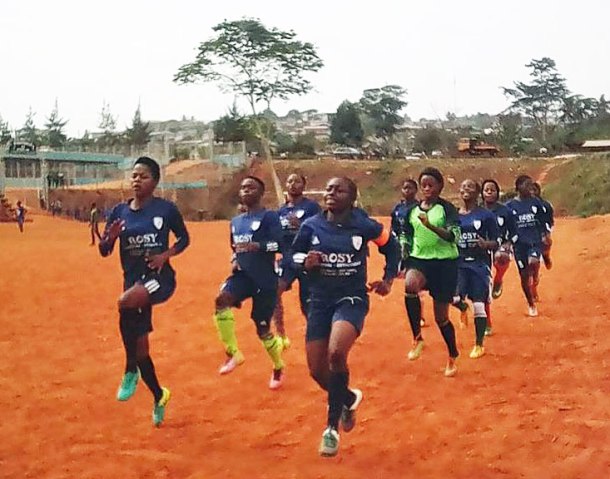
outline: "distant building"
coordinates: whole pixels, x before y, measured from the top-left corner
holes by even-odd
[[[581,146],[581,150],[589,152],[610,152],[610,139],[605,140],[586,140]]]

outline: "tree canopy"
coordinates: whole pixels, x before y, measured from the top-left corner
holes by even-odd
[[[264,26],[258,19],[244,18],[236,21],[224,21],[212,28],[216,36],[200,44],[195,61],[181,66],[174,77],[174,81],[180,84],[203,82],[216,82],[223,92],[230,92],[246,98],[252,110],[252,115],[257,115],[257,105],[262,102],[269,108],[273,100],[278,99],[285,100],[294,95],[301,95],[311,90],[312,84],[303,74],[318,71],[324,64],[318,56],[315,48],[311,43],[298,41],[293,31],[287,32]]]
[[[331,131],[330,142],[355,147],[361,146],[364,135],[361,119],[360,117],[361,113],[358,105],[350,102],[346,100],[340,104],[336,112],[333,116],[331,122]]]
[[[403,119],[399,112],[408,105],[404,98],[408,92],[401,87],[396,85],[387,85],[380,88],[376,88],[364,90],[360,103],[363,112],[372,120],[375,132],[375,136],[386,140],[395,134],[397,126],[401,124]]]
[[[58,102],[56,100],[53,108],[45,124],[46,132],[46,138],[49,146],[53,148],[59,148],[63,147],[67,140],[67,137],[63,130],[68,121],[60,118],[58,108]]]

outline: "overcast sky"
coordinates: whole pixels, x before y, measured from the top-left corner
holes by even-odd
[[[397,0],[355,1],[309,0],[305,2],[265,0],[186,1],[126,0],[18,0],[2,2],[0,17],[0,51],[3,57],[0,78],[0,115],[14,128],[22,127],[30,105],[35,113],[36,126],[42,127],[57,98],[61,117],[68,119],[67,132],[73,136],[97,129],[103,102],[108,102],[121,130],[130,123],[139,100],[145,120],[179,119],[184,115],[209,122],[224,114],[234,98],[221,94],[214,85],[179,86],[171,81],[178,68],[194,59],[196,45],[212,36],[211,27],[225,19],[234,20],[245,16],[259,18],[265,25],[294,30],[300,39],[314,44],[326,66],[311,77],[315,90],[305,96],[271,105],[278,115],[294,108],[334,112],[342,100],[358,101],[364,89],[397,83],[408,90],[408,105],[405,111],[412,119],[443,117],[448,110],[461,115],[482,112],[496,113],[508,106],[499,86],[510,86],[513,80],[528,80],[525,65],[533,58],[552,57],[571,91],[598,98],[603,92],[610,97],[610,0],[583,0],[565,3],[548,0],[481,1],[477,0]]]

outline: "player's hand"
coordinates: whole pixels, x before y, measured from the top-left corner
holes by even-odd
[[[295,215],[293,214],[289,214],[287,217],[290,227],[294,229],[298,229],[300,227],[301,223],[300,219]]]
[[[428,227],[430,225],[428,217],[426,213],[420,213],[418,216],[418,217],[424,226]]]
[[[399,271],[397,277],[399,279],[405,279],[406,277],[406,269],[403,269]]]
[[[107,237],[109,241],[113,242],[117,239],[125,225],[125,220],[120,219],[116,219],[109,227],[107,231]]]
[[[309,251],[305,259],[304,263],[304,267],[306,271],[310,271],[314,269],[319,267],[322,263],[322,253],[318,251]]]
[[[167,262],[169,258],[169,253],[167,251],[162,253],[150,256],[146,256],[146,261],[148,268],[157,272],[160,272],[163,267]]]
[[[388,295],[391,291],[393,280],[378,280],[367,284],[367,289],[369,292],[373,292],[383,297]]]
[[[231,269],[232,273],[236,273],[236,272],[240,271],[241,268],[240,268],[239,264],[236,259],[235,259],[231,261]]]
[[[544,235],[542,238],[542,244],[545,246],[549,246],[553,243],[552,242],[550,235]]]
[[[234,245],[234,249],[235,253],[241,253],[256,252],[260,251],[260,244],[256,242],[249,242],[245,243],[241,243]]]

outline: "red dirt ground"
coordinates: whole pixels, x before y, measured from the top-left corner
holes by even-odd
[[[267,389],[270,366],[245,309],[238,311],[238,335],[248,361],[228,378],[216,374],[223,355],[211,321],[213,298],[228,270],[227,222],[190,224],[193,246],[173,262],[178,272],[178,290],[170,302],[156,309],[152,349],[161,381],[174,392],[164,426],[158,430],[151,426],[152,398],[142,383],[131,401],[119,404],[114,398],[124,365],[115,304],[121,285],[118,256],[103,260],[89,243],[86,225],[45,217],[36,217],[21,236],[15,224],[0,224],[0,308],[2,360],[0,364],[1,409],[0,478],[142,479],[147,478],[401,478],[405,477],[598,479],[610,477],[610,386],[608,317],[610,260],[607,243],[610,232],[610,217],[559,220],[555,235],[554,270],[542,273],[540,318],[528,319],[513,265],[508,274],[504,296],[494,304],[496,335],[486,341],[488,355],[477,361],[467,358],[474,336],[472,329],[458,331],[462,355],[458,376],[447,380],[441,373],[446,351],[435,326],[423,330],[429,346],[418,362],[406,361],[409,337],[399,282],[388,299],[374,298],[365,330],[351,356],[352,384],[365,390],[356,430],[343,435],[339,457],[332,459],[319,458],[317,448],[325,417],[325,398],[307,375],[302,338],[304,330],[294,291],[286,299],[293,348],[287,353],[288,375],[284,389],[275,393]],[[381,267],[380,255],[373,252],[371,274],[377,277]],[[426,299],[425,314],[430,317],[430,302]]]

